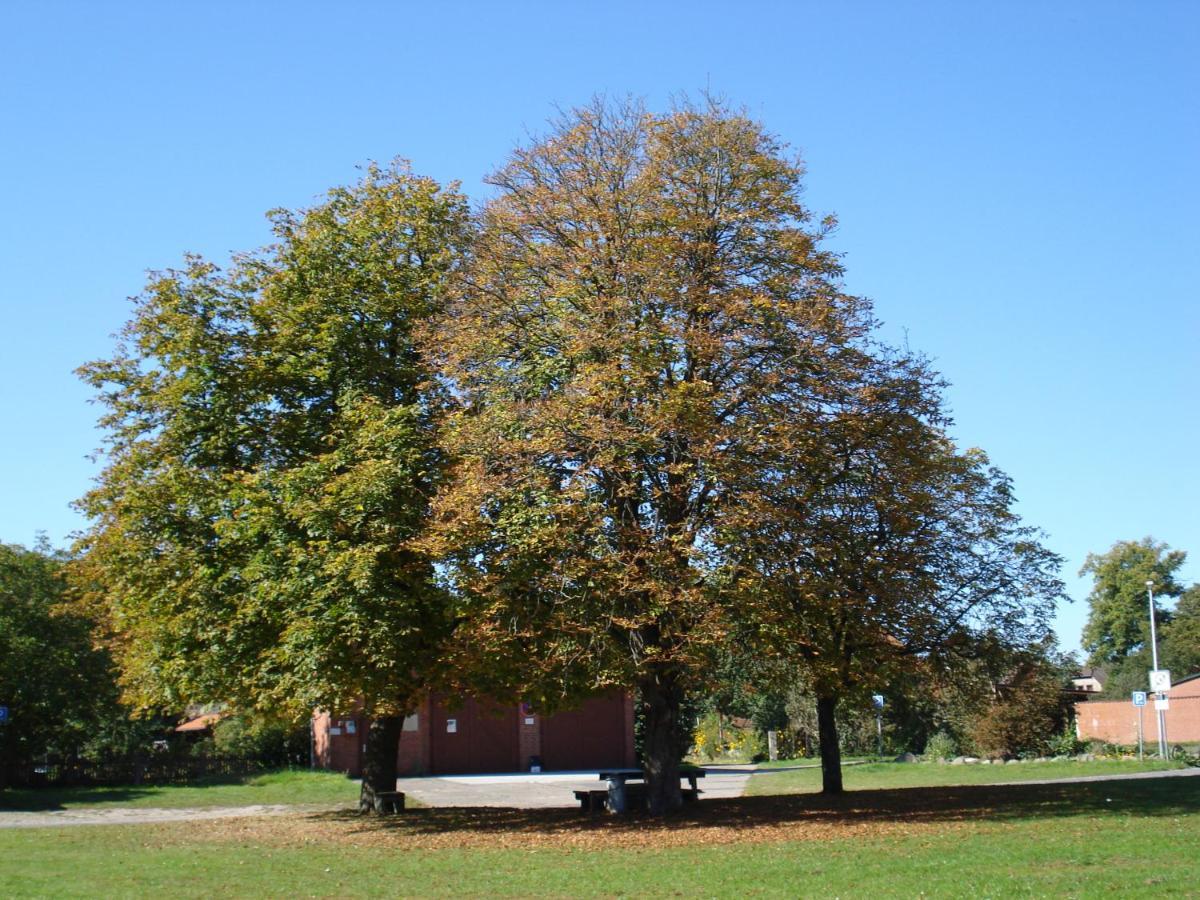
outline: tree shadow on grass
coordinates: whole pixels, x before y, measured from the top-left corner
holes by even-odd
[[[623,816],[584,813],[574,809],[530,809],[445,807],[414,809],[393,817],[374,818],[343,811],[318,814],[319,818],[351,825],[354,831],[420,835],[461,833],[475,835],[576,835],[594,833],[596,837],[636,832],[653,841],[653,833],[709,829],[751,830],[768,826],[789,828],[810,825],[866,825],[1047,820],[1115,813],[1148,817],[1175,816],[1200,810],[1200,778],[1160,778],[1081,783],[931,787],[852,791],[832,798],[817,794],[765,796],[704,800],[659,819],[640,813]]]

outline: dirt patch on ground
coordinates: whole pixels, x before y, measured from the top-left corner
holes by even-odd
[[[820,841],[858,837],[987,830],[1001,822],[1039,817],[1088,817],[1122,811],[1167,815],[1196,802],[1195,790],[1167,797],[1147,782],[1136,782],[1119,789],[1101,785],[999,786],[852,792],[832,799],[814,795],[740,798],[704,801],[669,817],[588,815],[570,810],[462,809],[417,809],[392,818],[378,819],[343,811],[270,819],[213,820],[180,826],[155,826],[154,842],[168,844],[205,842],[276,846],[336,845],[414,850],[475,848],[516,849],[630,849],[760,842]]]

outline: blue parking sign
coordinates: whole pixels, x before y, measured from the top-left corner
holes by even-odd
[[[1132,702],[1135,707],[1144,707],[1147,702],[1147,692],[1140,691],[1132,692]]]
[[[0,706],[0,724],[7,724],[9,717],[9,710],[7,706]]]

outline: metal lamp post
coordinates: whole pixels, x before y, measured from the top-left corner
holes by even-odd
[[[1159,669],[1157,651],[1153,585],[1153,581],[1147,580],[1148,599],[1151,633],[1153,668],[1156,673]],[[1158,738],[1160,759],[1167,759],[1165,720],[1165,713],[1160,704],[1156,702]],[[1166,694],[1160,691],[1156,696],[1156,700],[1164,698]]]

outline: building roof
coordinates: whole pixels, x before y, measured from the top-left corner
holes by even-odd
[[[193,733],[207,730],[223,717],[223,713],[208,713],[188,720],[175,727],[175,732]]]
[[[1074,680],[1085,680],[1089,678],[1093,678],[1103,686],[1107,680],[1107,668],[1100,666],[1096,666],[1081,669],[1071,677]]]

